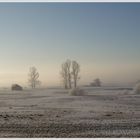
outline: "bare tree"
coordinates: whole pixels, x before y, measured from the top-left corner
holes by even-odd
[[[74,86],[76,89],[77,85],[77,81],[80,79],[79,74],[80,70],[80,66],[76,61],[72,61],[72,73],[71,73],[73,77]]]
[[[29,71],[29,75],[28,73],[29,79],[28,80],[31,87],[34,88],[41,83],[40,82],[38,79],[39,77],[39,73],[38,73],[36,68],[35,67],[31,67]]]
[[[71,62],[68,58],[68,60],[62,64],[61,70],[61,74],[63,81],[63,82],[65,89],[70,88],[71,88]]]
[[[99,78],[98,78],[94,80],[94,82],[98,88],[99,87],[101,86],[101,82]]]
[[[67,74],[68,80],[68,88],[72,89],[70,88],[72,87],[71,84],[71,61],[68,59],[66,62],[67,73],[68,75]]]
[[[60,73],[62,77],[63,83],[66,90],[68,87],[68,74],[67,70],[66,63],[63,63],[61,67],[61,73]]]
[[[96,87],[101,87],[101,80],[98,78],[94,80],[90,85]]]

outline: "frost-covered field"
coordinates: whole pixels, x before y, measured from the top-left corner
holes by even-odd
[[[135,95],[131,89],[126,90],[121,88],[108,87],[110,88],[88,88],[84,88],[86,95],[82,96],[73,96],[69,95],[67,90],[61,89],[44,89],[28,90],[20,91],[0,90],[0,137],[140,137],[140,95]]]

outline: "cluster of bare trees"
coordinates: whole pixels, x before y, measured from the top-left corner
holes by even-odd
[[[63,63],[61,69],[61,75],[63,82],[65,90],[66,89],[71,89],[73,87],[77,88],[75,87],[77,87],[77,83],[80,78],[79,74],[80,70],[80,66],[76,61],[72,61],[68,59],[69,60],[65,60],[67,61]],[[35,67],[31,67],[29,71],[28,77],[29,77],[28,81],[30,86],[32,87],[30,88],[36,88],[37,85],[40,85],[41,82],[37,79],[39,79],[39,74],[36,68]]]
[[[77,83],[80,78],[79,74],[80,70],[80,66],[76,61],[72,61],[68,59],[61,65],[61,71],[60,73],[62,78],[63,84],[65,89],[71,89],[72,87],[76,88],[77,87]],[[39,74],[36,68],[35,67],[31,67],[29,71],[29,75],[28,73],[29,78],[28,80],[29,84],[31,87],[32,88],[36,88],[36,86],[41,84],[42,83],[38,80],[39,78]],[[99,87],[101,86],[101,82],[99,78],[95,79],[92,83],[91,81],[90,86]]]
[[[60,72],[63,82],[64,88],[67,89],[71,89],[73,85],[76,89],[77,85],[77,83],[80,78],[79,74],[80,70],[80,66],[76,61],[72,61],[68,59],[69,60],[67,60],[62,64],[61,69],[61,74]]]

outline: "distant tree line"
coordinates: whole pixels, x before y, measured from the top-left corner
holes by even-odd
[[[65,89],[67,89],[76,88],[79,80],[80,78],[79,74],[80,72],[80,66],[78,62],[74,60],[70,61],[72,60],[67,59],[63,64],[62,62],[60,74],[61,76],[63,85]],[[30,67],[28,75],[29,78],[28,79],[29,86],[33,89],[37,87],[37,86],[41,84],[40,80],[39,79],[39,73],[36,67]],[[96,79],[92,82],[91,82],[89,86],[99,87],[101,86],[101,82],[99,78]],[[19,85],[15,84],[13,86],[12,84],[12,89],[20,89]]]
[[[61,67],[61,71],[60,73],[62,80],[63,85],[65,89],[77,88],[77,84],[80,78],[79,74],[80,72],[80,66],[77,61],[74,60],[72,61],[68,59],[63,63],[62,63]],[[39,80],[39,74],[36,68],[35,67],[31,67],[29,70],[29,72],[28,77],[29,77],[28,81],[31,88],[37,88],[35,87],[41,84],[41,82]],[[89,86],[97,87],[101,87],[101,80],[98,78],[96,79],[92,82],[91,82]]]

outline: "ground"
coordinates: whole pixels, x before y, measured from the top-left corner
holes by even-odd
[[[63,137],[140,137],[140,95],[133,94],[133,90],[129,89],[117,88],[111,87],[107,88],[92,88],[88,87],[84,89],[86,94],[83,96],[73,96],[69,95],[68,91],[63,89],[42,89],[18,91],[11,91],[6,89],[0,90],[0,137],[56,137],[54,138]]]

